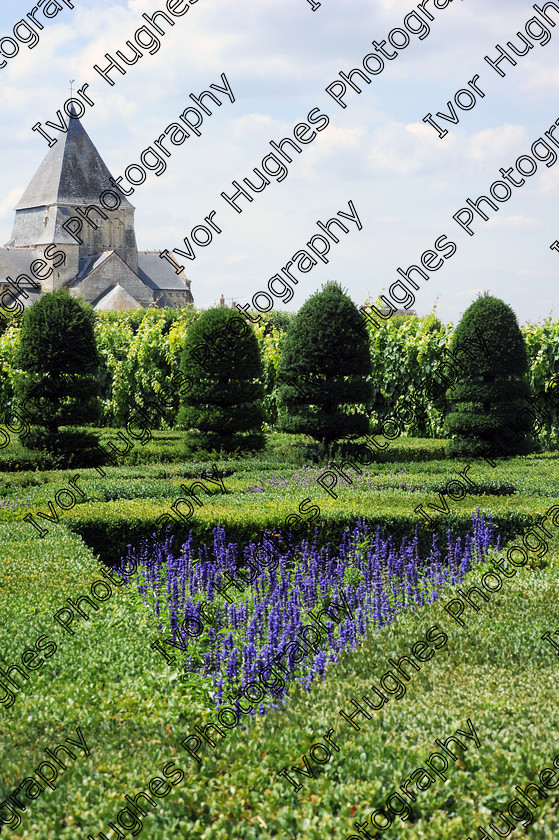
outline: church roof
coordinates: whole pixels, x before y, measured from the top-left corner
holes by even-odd
[[[4,279],[9,276],[13,279],[22,274],[30,275],[30,265],[33,260],[37,258],[36,249],[31,247],[25,248],[14,248],[4,247],[0,249],[0,282]]]
[[[114,253],[114,250],[107,250],[98,255],[80,258],[79,261],[79,269],[78,274],[72,284],[75,285],[82,281],[87,276],[99,266]]]
[[[110,288],[104,291],[96,300],[92,301],[92,307],[97,310],[122,311],[121,310],[142,308],[142,304],[117,282],[116,286]]]
[[[20,301],[21,305],[26,308],[38,301],[41,295],[41,284],[30,273],[30,263],[39,256],[34,248],[22,248],[18,249],[0,248],[0,297],[4,291],[10,290],[11,299]],[[8,300],[7,306],[12,309],[12,303]],[[24,275],[32,281],[23,279],[20,275]],[[7,280],[8,276],[14,282],[10,284]]]
[[[114,189],[109,181],[111,174],[93,143],[77,117],[68,118],[68,131],[49,150],[32,179],[15,209],[19,210],[58,204],[74,205],[93,204],[99,205],[99,196],[105,189]],[[121,207],[132,208],[130,202],[119,193],[122,202]]]
[[[139,268],[138,273],[143,282],[152,290],[183,291],[190,288],[188,284],[190,282],[182,272],[178,275],[168,261],[159,257],[160,251],[138,251],[138,262]],[[185,279],[180,279],[182,274]]]

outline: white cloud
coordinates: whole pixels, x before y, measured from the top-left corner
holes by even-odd
[[[525,150],[529,152],[529,142],[527,130],[523,125],[507,124],[477,132],[470,140],[466,155],[472,160],[479,164],[501,164],[501,166],[513,165],[513,160],[507,165],[507,158],[514,159]]]
[[[459,291],[454,294],[454,298],[469,297],[473,299],[479,295],[483,293],[484,289],[480,288],[474,288],[470,288]]]
[[[538,181],[537,188],[538,195],[544,198],[550,198],[559,195],[559,168],[555,168],[550,170],[545,169]],[[554,166],[559,167],[559,163],[558,161]]]
[[[3,87],[2,168],[0,174],[0,242],[9,239],[13,220],[12,209],[49,147],[30,126],[53,119],[68,97],[69,78],[76,78],[75,88],[87,82],[95,106],[88,109],[82,123],[116,177],[191,103],[187,95],[205,90],[225,72],[236,96],[204,120],[202,136],[175,149],[161,178],[152,175],[133,195],[139,247],[180,247],[183,237],[214,208],[224,231],[187,266],[196,303],[205,306],[223,291],[226,298],[247,299],[314,233],[317,218],[327,219],[352,198],[364,223],[363,231],[352,230],[332,251],[329,265],[316,267],[301,283],[289,308],[295,308],[329,276],[339,278],[357,301],[395,280],[397,265],[412,264],[444,232],[458,242],[458,252],[431,281],[416,305],[420,314],[434,293],[440,294],[439,312],[443,318],[455,315],[454,295],[475,295],[468,285],[489,276],[495,294],[508,299],[510,279],[519,269],[534,269],[531,284],[515,298],[521,320],[538,317],[538,306],[554,294],[552,279],[557,257],[546,245],[559,235],[552,227],[559,186],[559,161],[550,172],[541,163],[537,176],[504,207],[486,224],[479,219],[475,237],[469,238],[452,222],[452,214],[466,199],[486,192],[501,166],[510,167],[552,123],[551,92],[559,79],[553,46],[534,49],[501,79],[482,59],[517,33],[533,11],[521,0],[487,5],[486,0],[453,1],[446,10],[436,11],[429,36],[421,42],[417,37],[359,94],[348,89],[346,110],[339,107],[324,91],[339,72],[359,68],[374,39],[382,40],[417,4],[408,0],[325,0],[315,13],[304,0],[200,0],[162,36],[157,55],[145,55],[122,76],[113,71],[114,87],[107,84],[92,68],[124,45],[144,22],[140,15],[164,8],[162,0],[88,0],[46,24],[36,49],[23,48],[0,74]],[[282,183],[273,182],[237,215],[219,195],[237,179],[247,178],[270,150],[269,141],[286,138],[314,106],[330,116],[330,125],[287,166],[289,175]],[[442,139],[422,119],[425,114],[448,110],[445,103],[477,73],[485,95],[470,112],[460,112],[460,122]],[[8,35],[15,21],[13,4],[0,4],[0,32]]]
[[[7,219],[11,225],[13,221],[13,209],[21,197],[24,191],[24,187],[15,187],[0,202],[0,219]]]
[[[448,161],[453,157],[458,141],[454,135],[444,139],[445,143],[443,147],[436,132],[428,126],[416,123],[405,124],[386,121],[384,126],[375,131],[369,153],[368,160],[372,172],[392,173],[402,176],[408,176],[425,170],[429,171],[433,166],[440,170],[441,159]]]
[[[517,273],[520,276],[532,277],[543,278],[555,278],[556,275],[551,272],[544,271],[531,269],[519,269]]]
[[[527,228],[537,228],[541,227],[541,223],[537,219],[518,215],[509,216],[497,215],[489,220],[487,223],[487,227],[511,230],[523,230]]]

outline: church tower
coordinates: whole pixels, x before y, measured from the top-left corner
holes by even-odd
[[[159,259],[159,252],[138,252],[134,224],[134,206],[120,193],[121,202],[117,210],[107,210],[100,205],[100,195],[107,190],[118,191],[111,183],[111,174],[77,116],[70,117],[67,132],[50,148],[16,207],[11,240],[0,252],[0,291],[18,273],[24,270],[27,276],[33,259],[42,258],[47,248],[47,258],[56,245],[57,253],[64,252],[65,262],[59,255],[57,265],[48,278],[40,279],[41,289],[33,294],[30,285],[21,299],[24,307],[33,303],[41,293],[65,287],[71,295],[82,297],[98,309],[118,309],[157,306],[181,305],[193,302],[189,279],[165,260]],[[62,226],[71,218],[84,220],[82,227],[75,237]],[[78,209],[87,215],[97,227],[91,225],[78,213]]]
[[[67,253],[67,260],[54,285],[59,287],[78,274],[80,260],[109,251],[115,251],[134,272],[138,272],[138,254],[134,226],[134,208],[124,195],[119,210],[105,211],[100,206],[99,197],[103,191],[110,188],[111,174],[78,118],[71,117],[67,133],[48,152],[17,205],[11,241],[7,247],[35,247],[56,244]],[[96,230],[85,222],[79,236],[83,241],[82,246],[62,227],[63,223],[76,214],[76,207],[98,206],[108,218],[104,220],[94,211],[90,216],[98,226]]]

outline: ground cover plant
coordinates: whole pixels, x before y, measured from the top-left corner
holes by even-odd
[[[105,478],[93,470],[8,473],[5,480],[11,485],[0,495],[0,499],[21,505],[16,512],[6,506],[0,508],[0,522],[26,518],[28,538],[40,538],[38,527],[53,530],[69,528],[83,537],[107,562],[117,563],[129,544],[135,545],[152,531],[160,516],[169,516],[172,531],[179,546],[193,530],[197,544],[207,542],[217,521],[223,525],[232,539],[245,543],[260,536],[266,528],[292,529],[297,536],[311,535],[317,526],[322,543],[337,539],[362,516],[381,525],[383,539],[411,537],[417,524],[422,550],[429,547],[434,529],[442,542],[449,526],[457,537],[467,533],[471,513],[478,505],[485,516],[491,513],[499,533],[508,540],[543,514],[558,491],[556,453],[547,453],[499,461],[494,468],[482,461],[468,462],[436,460],[422,462],[401,460],[362,467],[361,475],[347,465],[332,490],[332,480],[317,482],[333,465],[293,467],[280,460],[252,458],[139,465],[135,467],[107,467]],[[177,509],[176,504],[197,477],[212,472],[214,462],[219,470],[222,484],[206,481],[197,492],[199,503],[192,499],[192,516],[186,504]],[[452,499],[445,490],[468,467],[465,495],[461,500]],[[57,503],[72,504],[72,497],[66,493],[77,473],[74,506],[66,510]],[[404,440],[394,442],[395,457],[404,458],[408,452]],[[414,458],[419,442],[412,441]],[[430,517],[428,522],[421,514],[421,509]]]
[[[459,583],[475,564],[486,562],[493,546],[499,548],[500,538],[495,536],[493,526],[476,512],[464,541],[447,532],[446,546],[439,546],[434,535],[429,553],[421,557],[417,536],[396,546],[392,536],[385,540],[361,519],[337,547],[318,547],[316,540],[289,543],[282,533],[268,534],[257,544],[251,541],[241,552],[236,544],[229,541],[223,528],[213,528],[213,543],[195,549],[192,535],[175,557],[171,538],[144,544],[140,551],[130,550],[122,569],[136,567],[133,577],[122,577],[138,590],[160,621],[161,638],[170,653],[182,648],[185,671],[212,676],[217,704],[254,683],[271,663],[285,675],[272,696],[278,701],[284,697],[294,679],[308,687],[315,676],[322,676],[328,663],[337,661],[342,650],[355,649],[367,633],[388,623],[402,610],[436,600],[445,582]],[[260,704],[260,712],[273,704],[270,697]],[[190,632],[190,625],[195,624],[197,632]]]
[[[42,539],[29,539],[25,522],[4,523],[0,543],[0,589],[5,620],[0,629],[3,663],[20,662],[20,654],[43,631],[59,645],[55,654],[21,686],[11,707],[3,709],[1,794],[3,800],[44,757],[43,747],[61,742],[80,725],[92,747],[91,755],[71,765],[37,803],[29,802],[18,826],[4,829],[12,840],[62,840],[102,832],[126,804],[125,794],[136,795],[169,759],[184,771],[184,781],[142,819],[142,835],[157,840],[183,834],[204,840],[290,838],[294,840],[322,840],[323,836],[348,838],[386,798],[435,748],[434,739],[446,738],[470,716],[482,742],[452,763],[447,780],[431,785],[412,806],[413,818],[405,823],[395,818],[390,837],[460,840],[476,834],[514,795],[514,785],[538,781],[537,773],[556,755],[558,724],[555,698],[559,667],[555,650],[540,639],[543,633],[559,626],[559,540],[551,540],[545,568],[522,568],[479,612],[469,611],[465,628],[452,622],[442,606],[453,590],[448,584],[438,601],[404,611],[325,669],[325,679],[314,680],[309,687],[292,683],[287,707],[252,719],[249,729],[238,727],[200,751],[201,765],[188,756],[178,743],[213,718],[213,707],[202,691],[185,690],[177,665],[169,665],[148,644],[157,634],[157,622],[131,587],[115,588],[109,600],[74,624],[75,636],[67,634],[51,617],[67,599],[86,594],[102,568],[79,538],[61,530]],[[356,731],[341,719],[339,710],[353,711],[350,699],[369,693],[371,681],[386,671],[388,659],[403,656],[435,624],[448,636],[448,644],[408,682],[406,696],[386,706]],[[278,773],[282,767],[303,766],[301,758],[329,729],[340,750],[323,766],[312,765],[314,774],[297,793]],[[530,836],[540,840],[552,840],[559,830],[559,817],[553,792],[534,810]],[[480,574],[474,568],[461,583],[463,589],[475,584]]]

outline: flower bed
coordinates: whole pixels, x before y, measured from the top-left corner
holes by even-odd
[[[456,539],[448,530],[446,548],[439,548],[435,535],[428,555],[420,556],[417,537],[402,540],[397,549],[392,538],[385,540],[362,519],[345,534],[339,547],[318,547],[316,540],[287,544],[281,533],[266,532],[259,543],[251,542],[241,550],[227,539],[222,526],[213,528],[213,545],[194,549],[192,534],[176,558],[172,550],[173,539],[147,541],[137,550],[130,549],[122,570],[135,561],[139,568],[129,579],[158,617],[161,631],[174,643],[168,649],[174,656],[182,648],[186,668],[213,681],[216,705],[228,694],[262,678],[262,671],[274,665],[287,675],[274,692],[277,701],[284,697],[291,681],[301,682],[308,688],[315,676],[323,676],[328,662],[336,662],[341,652],[355,648],[367,633],[392,621],[400,611],[436,600],[444,583],[458,584],[475,564],[485,562],[494,548],[500,549],[500,538],[495,539],[490,515],[486,521],[478,510],[471,518],[471,533]],[[317,624],[322,626],[321,640],[309,642],[305,627],[316,631]],[[187,629],[194,625],[202,629],[193,634]],[[275,703],[260,706],[261,712]]]

